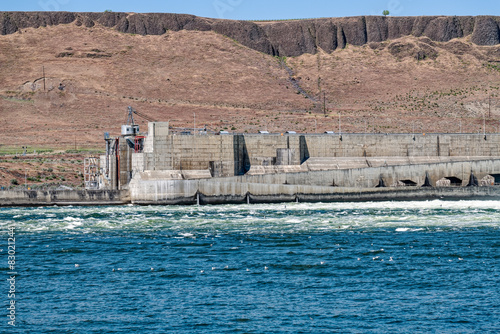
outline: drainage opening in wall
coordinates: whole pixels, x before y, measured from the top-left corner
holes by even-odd
[[[401,180],[399,181],[405,185],[403,186],[417,186],[417,183],[411,180]]]
[[[450,185],[453,186],[461,186],[462,184],[462,180],[456,177],[452,176],[450,177],[446,177],[444,178],[450,181]]]
[[[462,180],[456,177],[452,177],[454,176],[450,177],[445,177],[437,181],[436,184],[437,187],[443,187],[458,186],[462,186]]]
[[[492,178],[493,177],[494,179],[494,185],[500,185],[500,174],[490,174]]]

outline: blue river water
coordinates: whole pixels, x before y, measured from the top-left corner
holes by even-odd
[[[193,206],[146,206],[2,208],[0,212],[2,235],[0,258],[4,284],[0,285],[2,304],[1,333],[393,333],[500,333],[500,201],[431,201],[426,202],[406,202]],[[15,225],[15,298],[8,298],[10,271],[8,264],[8,230]],[[8,306],[15,299],[15,327],[10,324]]]

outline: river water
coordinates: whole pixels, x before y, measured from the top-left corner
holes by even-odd
[[[3,236],[0,258],[4,278],[0,332],[5,333],[375,333],[406,333],[499,333],[500,327],[500,201],[430,201],[426,202],[406,202],[193,206],[151,206],[0,208],[0,222]],[[8,266],[8,231],[13,231],[15,238],[15,268]],[[9,323],[8,310],[11,300],[15,300],[15,328]],[[8,298],[12,268],[15,272],[15,298]]]

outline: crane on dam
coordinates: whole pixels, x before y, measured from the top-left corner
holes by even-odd
[[[137,153],[142,151],[143,146],[144,136],[139,135],[139,125],[135,123],[134,118],[134,114],[139,116],[144,119],[150,122],[155,122],[157,121],[148,116],[143,113],[139,112],[132,107],[128,105],[127,112],[127,124],[122,125],[121,133],[123,137],[126,137],[127,144]]]
[[[146,120],[150,122],[155,122],[157,121],[148,116],[143,113],[139,112],[130,106],[128,106],[127,111],[127,120],[125,125],[122,125],[122,135],[125,136],[133,136],[138,134],[139,132],[139,125],[135,123],[134,118],[134,114],[135,114]]]

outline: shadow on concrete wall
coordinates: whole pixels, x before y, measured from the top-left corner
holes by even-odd
[[[247,173],[250,169],[251,165],[246,144],[244,135],[234,135],[233,147],[235,160],[234,165],[234,175],[243,175]]]
[[[308,160],[310,156],[309,155],[308,145],[307,144],[306,137],[302,135],[299,139],[300,155],[300,162],[301,164]]]

